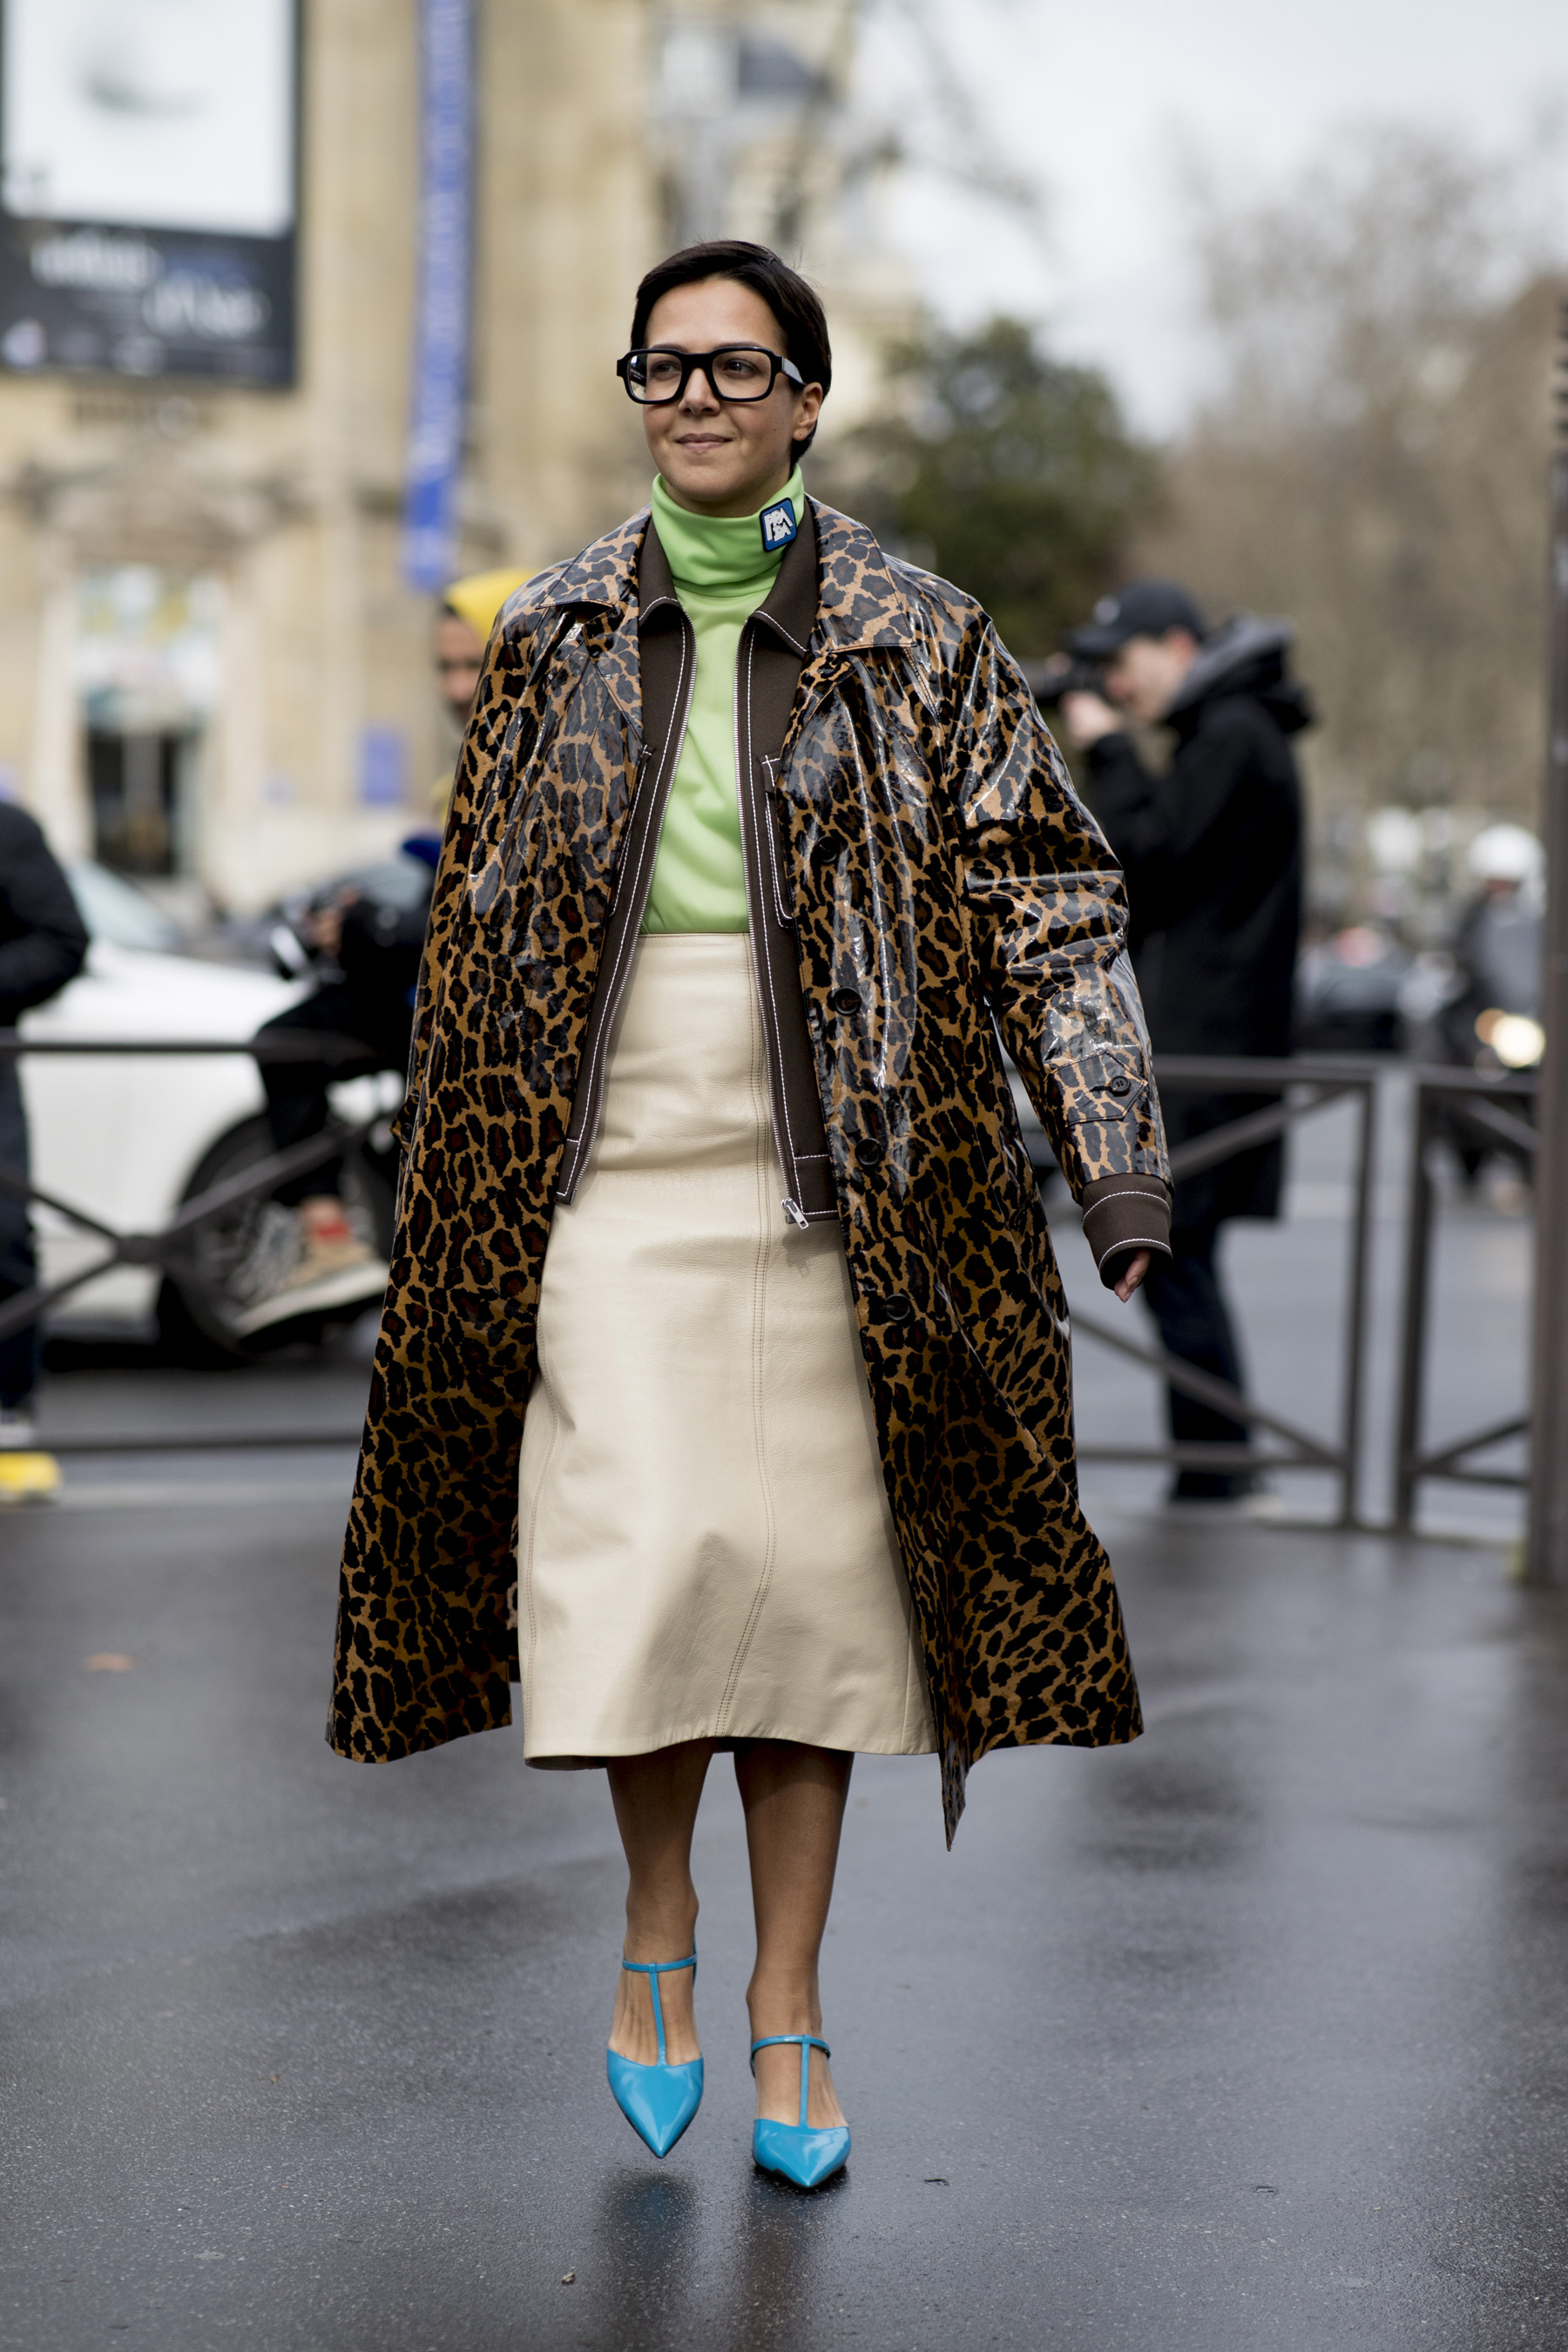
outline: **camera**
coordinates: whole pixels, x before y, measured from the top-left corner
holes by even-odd
[[[1105,698],[1104,667],[1067,653],[1058,653],[1044,659],[1023,662],[1020,666],[1041,711],[1058,710],[1064,698],[1073,693],[1088,693]]]

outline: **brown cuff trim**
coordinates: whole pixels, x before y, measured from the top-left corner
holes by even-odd
[[[1096,1180],[1085,1187],[1080,1202],[1083,1228],[1103,1285],[1113,1288],[1127,1255],[1142,1248],[1170,1255],[1171,1195],[1165,1182],[1158,1177],[1133,1174]]]

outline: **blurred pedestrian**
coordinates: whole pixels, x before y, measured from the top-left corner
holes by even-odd
[[[14,1029],[24,1013],[52,999],[79,971],[86,958],[89,939],[68,883],[34,818],[14,805],[0,803],[0,1028]],[[0,1503],[43,1498],[58,1488],[60,1475],[52,1456],[37,1448],[34,1410],[41,1360],[41,1329],[36,1323],[0,1337]],[[37,1255],[26,1199],[0,1185],[0,1307],[35,1286],[37,1277]],[[23,1187],[29,1178],[28,1134],[18,1063],[0,1057],[0,1175]]]
[[[280,1152],[325,1132],[331,1085],[355,1076],[407,1070],[414,999],[441,832],[426,826],[402,842],[402,855],[426,868],[426,885],[392,898],[363,886],[345,886],[304,916],[305,946],[321,969],[310,995],[261,1027],[260,1039],[331,1036],[363,1049],[323,1060],[266,1061],[261,1064],[273,1149]],[[358,1213],[342,1199],[342,1160],[333,1155],[279,1186],[272,1201],[292,1216],[279,1245],[268,1249],[258,1293],[236,1320],[237,1336],[275,1341],[331,1315],[367,1305],[384,1294],[388,1271]],[[435,631],[436,670],[441,697],[459,730],[466,724],[489,631],[504,600],[529,574],[507,568],[465,578],[447,589]],[[433,814],[443,826],[452,787],[448,772],[432,792]]]
[[[1429,1019],[1416,1026],[1415,1050],[1422,1058],[1483,1071],[1528,1070],[1539,1066],[1545,1041],[1542,1022],[1546,864],[1543,847],[1536,835],[1506,821],[1484,827],[1470,843],[1465,858],[1473,887],[1454,930],[1450,973]],[[1493,1203],[1518,1213],[1528,1207],[1533,1155],[1468,1116],[1460,1101],[1442,1104],[1436,1116],[1468,1184],[1474,1184],[1488,1160],[1499,1155],[1510,1163],[1511,1172],[1497,1189]]]
[[[1133,956],[1156,1055],[1279,1056],[1291,1051],[1293,985],[1300,925],[1301,824],[1300,780],[1289,741],[1312,718],[1306,692],[1286,674],[1290,624],[1241,615],[1210,630],[1194,599],[1176,583],[1146,578],[1101,601],[1091,622],[1068,637],[1071,656],[1103,667],[1104,694],[1068,692],[1061,706],[1070,739],[1086,752],[1092,806],[1126,877]],[[1171,1258],[1154,1263],[1143,1290],[1166,1351],[1242,1390],[1244,1365],[1216,1262],[1219,1230],[1227,1219],[1279,1216],[1284,1147],[1279,1139],[1231,1157],[1174,1186]],[[1164,1106],[1172,1147],[1256,1111],[1274,1097],[1221,1091],[1198,1096],[1172,1087]],[[1247,1430],[1227,1414],[1169,1389],[1167,1412],[1173,1441],[1213,1445],[1247,1444]],[[1225,1499],[1250,1493],[1255,1476],[1246,1468],[1182,1466],[1174,1481],[1173,1499]],[[1168,768],[1152,772],[1142,761],[1127,722],[1168,728],[1175,747]]]
[[[1544,976],[1545,854],[1538,836],[1514,823],[1498,823],[1483,828],[1470,843],[1466,856],[1473,890],[1454,934],[1452,958],[1462,991],[1449,1004],[1453,1057],[1476,1067],[1530,1066],[1539,1060],[1542,1037],[1539,1028]],[[1500,1013],[1524,1024],[1516,1050],[1499,1055],[1492,1038]]]
[[[620,373],[658,468],[647,508],[513,598],[491,640],[464,746],[432,913],[405,1114],[401,1214],[342,1573],[332,1745],[351,1757],[384,1760],[510,1720],[508,1680],[521,1677],[524,1758],[549,1769],[606,1768],[628,1867],[626,1941],[607,2063],[614,2096],[657,2156],[687,2128],[702,2093],[694,2018],[692,1825],[712,1754],[732,1749],[750,1844],[758,1946],[750,1988],[757,2162],[808,2188],[839,2168],[849,2137],[827,2070],[816,1974],[853,1753],[939,1753],[950,1834],[971,1763],[994,1745],[1121,1742],[1140,1727],[1110,1567],[1075,1499],[1066,1306],[996,1043],[996,1019],[1087,1217],[1105,1281],[1125,1302],[1164,1243],[1169,1196],[1114,865],[985,614],[946,583],[887,557],[866,530],[806,496],[800,469],[832,378],[826,320],[806,281],[765,248],[730,241],[678,253],[643,279]]]

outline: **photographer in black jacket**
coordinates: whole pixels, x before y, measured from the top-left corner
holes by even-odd
[[[1311,721],[1310,699],[1285,674],[1291,625],[1241,615],[1210,630],[1194,599],[1174,582],[1143,580],[1100,602],[1091,622],[1067,641],[1078,660],[1103,666],[1104,694],[1067,692],[1060,705],[1068,737],[1086,752],[1093,809],[1124,871],[1131,908],[1132,951],[1156,1054],[1276,1056],[1290,1052],[1293,982],[1301,914],[1300,786],[1289,738]],[[1283,1143],[1275,1140],[1175,1184],[1171,1259],[1153,1264],[1143,1287],[1166,1351],[1242,1388],[1242,1364],[1215,1260],[1219,1226],[1227,1217],[1277,1217],[1283,1171]],[[1171,1089],[1163,1103],[1172,1146],[1255,1111],[1269,1097],[1254,1094],[1198,1096]],[[1173,1440],[1214,1444],[1245,1443],[1243,1425],[1171,1390],[1168,1412]],[[1173,1491],[1178,1499],[1232,1497],[1251,1491],[1250,1472],[1184,1467]],[[1174,755],[1163,774],[1146,769],[1127,728],[1127,720],[1171,729]]]
[[[77,974],[87,955],[88,937],[72,894],[35,820],[15,805],[0,803],[0,1028],[14,1028],[25,1012],[52,998]],[[37,1451],[32,1409],[38,1371],[38,1333],[36,1326],[0,1339],[0,1503],[47,1496],[59,1482],[52,1458]],[[33,1286],[37,1276],[34,1242],[26,1202],[0,1189],[0,1306]],[[0,1059],[0,1172],[25,1183],[28,1171],[28,1137],[17,1063]]]

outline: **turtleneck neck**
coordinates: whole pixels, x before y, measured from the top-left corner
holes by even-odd
[[[771,552],[763,548],[758,513],[740,518],[717,518],[696,513],[676,504],[661,475],[654,478],[651,513],[677,588],[731,592],[759,582],[771,582],[782,562],[783,549]],[[772,507],[786,497],[792,501],[797,524],[804,514],[805,490],[798,465],[785,486],[767,505]]]

